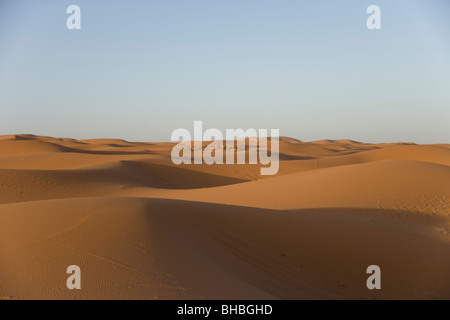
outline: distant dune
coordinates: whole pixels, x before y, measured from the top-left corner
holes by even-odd
[[[348,140],[325,140],[305,142],[286,137],[280,137],[280,170],[276,176],[260,176],[260,165],[174,165],[170,158],[172,143],[135,143],[117,139],[80,140],[29,135],[7,135],[0,138],[0,299],[406,299],[450,299],[450,144],[418,145],[410,143],[371,144]],[[82,269],[82,290],[68,290],[66,268],[74,263]],[[373,264],[381,266],[382,290],[368,290],[366,268]]]

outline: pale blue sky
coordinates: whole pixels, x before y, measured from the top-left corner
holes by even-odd
[[[306,1],[294,0],[145,0],[140,1],[60,0],[0,0],[0,134],[24,133],[79,138],[121,138],[138,141],[169,141],[172,130],[182,127],[192,131],[193,120],[203,120],[204,128],[280,128],[280,134],[306,140],[347,138],[370,142],[409,141],[420,143],[450,142],[450,0],[330,0]],[[382,30],[372,32],[366,28],[366,8],[372,4],[380,5],[382,12]],[[81,7],[82,30],[69,31],[66,27],[66,9],[71,3]]]

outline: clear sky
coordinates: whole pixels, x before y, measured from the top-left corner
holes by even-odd
[[[203,120],[204,128],[279,128],[281,135],[294,137],[301,140],[334,139],[346,138],[370,142],[408,141],[420,143],[450,142],[450,0],[320,0],[312,1],[290,0],[104,0],[0,0],[0,134],[26,133],[75,138],[121,138],[137,141],[169,141],[172,131],[177,128],[193,129],[193,120]],[[366,8],[372,4],[381,6],[382,30],[368,30],[366,26]],[[66,7],[76,3],[81,9],[81,30],[67,30],[66,25]]]

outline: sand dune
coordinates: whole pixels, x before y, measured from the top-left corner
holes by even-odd
[[[280,138],[280,172],[274,176],[259,176],[259,165],[174,165],[169,157],[173,143],[137,143],[116,139],[79,140],[28,135],[0,136],[0,299],[292,299],[450,299],[450,145],[370,144],[348,140],[326,140],[307,142],[285,137]],[[78,264],[82,270],[82,290],[69,291],[65,286],[67,265]],[[382,268],[382,290],[366,289],[366,267],[374,263]]]
[[[402,210],[413,212],[421,212],[425,214],[445,216],[450,216],[450,169],[446,166],[423,162],[406,160],[384,160],[375,162],[313,170],[276,177],[229,186],[187,191],[178,191],[164,194],[172,194],[174,198],[255,207],[287,210],[305,208],[344,207]]]

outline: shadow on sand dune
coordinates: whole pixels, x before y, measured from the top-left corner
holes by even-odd
[[[400,211],[357,208],[326,208],[283,211],[174,200],[147,199],[147,208],[149,223],[157,239],[169,247],[166,258],[171,269],[190,285],[199,289],[209,298],[262,298],[262,292],[275,297],[285,299],[308,299],[325,298],[408,299],[449,298],[450,270],[449,244],[435,239],[429,229],[441,222],[441,218],[424,217],[420,214]],[[368,290],[366,286],[366,268],[373,264],[379,265],[383,271],[383,290],[375,291]],[[223,279],[224,272],[258,291],[256,296],[239,292]]]

